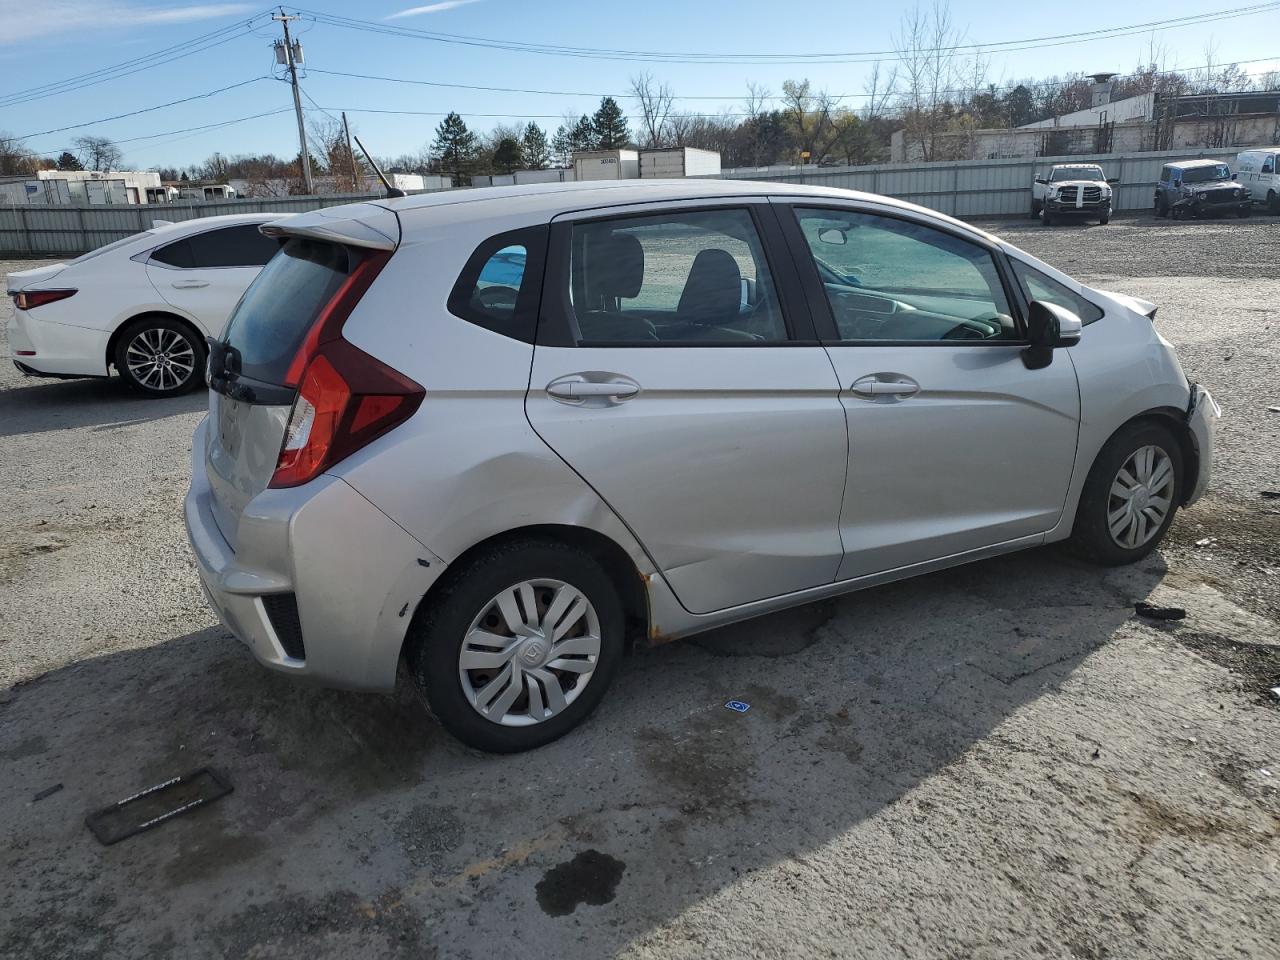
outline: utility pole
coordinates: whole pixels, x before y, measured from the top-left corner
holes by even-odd
[[[272,14],[272,19],[282,24],[284,39],[283,47],[284,55],[283,63],[288,67],[295,109],[300,147],[300,161],[306,193],[310,195],[315,192],[305,131],[305,127],[297,76],[295,49],[290,35],[288,23],[300,17],[285,14],[282,6],[280,14]]]
[[[352,193],[360,191],[360,186],[357,182],[357,168],[352,146],[350,132],[345,112],[344,110],[341,114],[349,161],[351,169]]]

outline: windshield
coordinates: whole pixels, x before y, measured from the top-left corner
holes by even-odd
[[[1053,170],[1050,177],[1051,181],[1102,181],[1104,177],[1101,168],[1095,167],[1071,167],[1069,168],[1061,168]]]
[[[153,231],[144,231],[118,240],[92,250],[70,261],[68,265],[79,264],[148,236],[153,235]]]
[[[1211,166],[1191,168],[1183,171],[1182,180],[1187,183],[1196,183],[1230,179],[1230,172],[1228,167],[1225,163]]]

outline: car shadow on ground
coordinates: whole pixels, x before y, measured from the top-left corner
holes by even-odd
[[[283,956],[521,955],[536,942],[538,955],[607,955],[776,861],[804,856],[904,798],[923,780],[989,745],[993,730],[1027,703],[1058,691],[1084,659],[1105,645],[1166,571],[1155,556],[1137,567],[1102,572],[1044,549],[938,573],[716,631],[630,657],[604,705],[584,727],[542,750],[502,758],[472,752],[443,734],[405,682],[392,697],[318,690],[266,672],[221,628],[210,628],[155,646],[77,663],[13,690],[0,705],[0,816],[11,834],[0,868],[12,880],[0,894],[0,951],[16,955]],[[215,804],[112,847],[100,847],[82,824],[88,811],[205,764],[228,776],[236,791]],[[724,708],[730,697],[751,705],[745,714]],[[56,783],[63,789],[33,804],[32,797]]]
[[[33,378],[21,381],[21,385],[0,389],[0,437],[39,433],[81,427],[109,430],[201,411],[207,406],[207,396],[203,388],[175,397],[156,399],[142,396],[132,391],[117,377],[64,380]]]

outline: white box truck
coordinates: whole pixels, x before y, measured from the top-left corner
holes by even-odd
[[[638,151],[631,149],[619,149],[617,150],[595,151],[575,153],[573,157],[573,168],[576,181],[591,181],[633,179],[640,177]]]
[[[721,172],[721,157],[719,152],[695,148],[684,147],[680,148],[641,150],[640,155],[640,177],[645,178],[664,178],[705,177],[719,176]]]

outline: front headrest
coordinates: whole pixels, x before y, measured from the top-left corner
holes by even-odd
[[[730,321],[738,315],[741,301],[741,274],[736,259],[724,249],[712,248],[700,251],[695,258],[677,307],[677,316],[696,324],[719,325]]]
[[[631,299],[639,294],[644,279],[644,251],[639,239],[632,234],[614,232],[592,244],[589,276],[593,295],[597,297]]]

